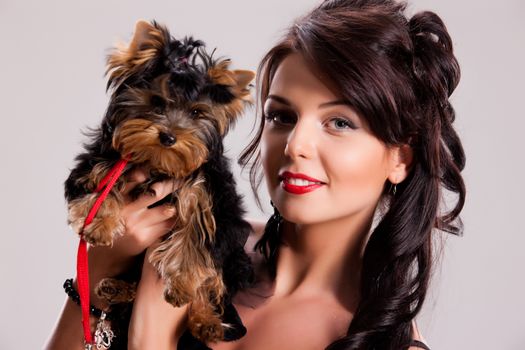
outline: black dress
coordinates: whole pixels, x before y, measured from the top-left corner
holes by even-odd
[[[423,349],[430,350],[430,348],[424,343],[418,340],[412,340],[410,346],[415,346]]]

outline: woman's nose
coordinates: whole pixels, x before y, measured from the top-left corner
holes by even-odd
[[[290,133],[288,137],[287,143],[284,151],[285,155],[293,159],[298,157],[307,158],[311,158],[315,151],[315,126],[311,123],[298,121],[295,126]]]

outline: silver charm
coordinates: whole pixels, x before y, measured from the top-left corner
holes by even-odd
[[[115,336],[108,323],[105,319],[106,319],[106,313],[102,311],[100,319],[97,324],[94,339],[97,349],[109,349],[112,341]]]

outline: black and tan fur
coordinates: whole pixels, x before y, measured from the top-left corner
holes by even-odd
[[[86,151],[76,157],[77,163],[65,183],[65,194],[69,210],[68,223],[79,234],[86,217],[98,194],[92,194],[100,181],[122,155],[132,154],[122,175],[102,205],[94,221],[83,230],[83,237],[92,245],[111,245],[114,239],[126,231],[119,211],[123,204],[122,190],[125,184],[125,175],[138,166],[149,171],[150,177],[146,182],[135,187],[131,194],[132,198],[151,191],[151,184],[170,178],[178,179],[183,185],[156,205],[169,202],[176,207],[176,224],[149,258],[165,282],[165,299],[176,307],[190,302],[189,330],[193,336],[204,342],[238,338],[246,332],[239,319],[224,320],[224,308],[228,307],[231,315],[231,298],[238,289],[246,287],[253,282],[253,270],[243,247],[248,235],[250,226],[243,218],[242,197],[236,193],[235,182],[229,167],[229,161],[223,154],[223,138],[247,105],[253,104],[248,86],[254,77],[254,72],[247,70],[229,70],[230,59],[215,59],[205,51],[203,42],[186,36],[183,41],[174,39],[166,28],[156,22],[138,21],[131,42],[116,48],[107,58],[108,89],[112,92],[110,102],[101,125],[85,134],[91,137],[91,142],[83,145]],[[130,289],[108,278],[98,288],[98,293],[114,303],[131,300]],[[235,329],[231,321],[239,323]]]

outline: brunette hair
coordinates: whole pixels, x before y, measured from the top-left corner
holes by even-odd
[[[413,148],[414,158],[407,178],[398,184],[395,197],[389,194],[386,180],[381,200],[388,199],[388,208],[372,231],[364,252],[360,284],[361,299],[346,335],[329,345],[326,349],[407,349],[411,339],[411,321],[419,312],[426,296],[435,256],[433,238],[434,228],[459,236],[463,236],[463,225],[459,215],[464,205],[466,189],[461,174],[465,164],[465,154],[460,140],[452,125],[456,114],[448,99],[460,81],[460,67],[453,53],[452,41],[442,20],[434,12],[426,11],[417,13],[408,20],[404,13],[408,3],[389,0],[326,0],[305,15],[295,20],[282,38],[262,59],[257,72],[258,107],[263,106],[278,64],[290,53],[300,53],[313,69],[325,76],[337,93],[350,102],[361,117],[365,119],[372,133],[389,147],[408,144]],[[263,175],[258,173],[261,164],[259,144],[265,120],[262,115],[256,135],[240,156],[239,163],[244,168],[250,164],[250,181],[258,206],[262,207],[257,192]],[[268,229],[255,246],[264,255],[274,274],[279,241]],[[454,207],[448,212],[441,211],[440,205],[445,193],[444,188],[458,195]]]

